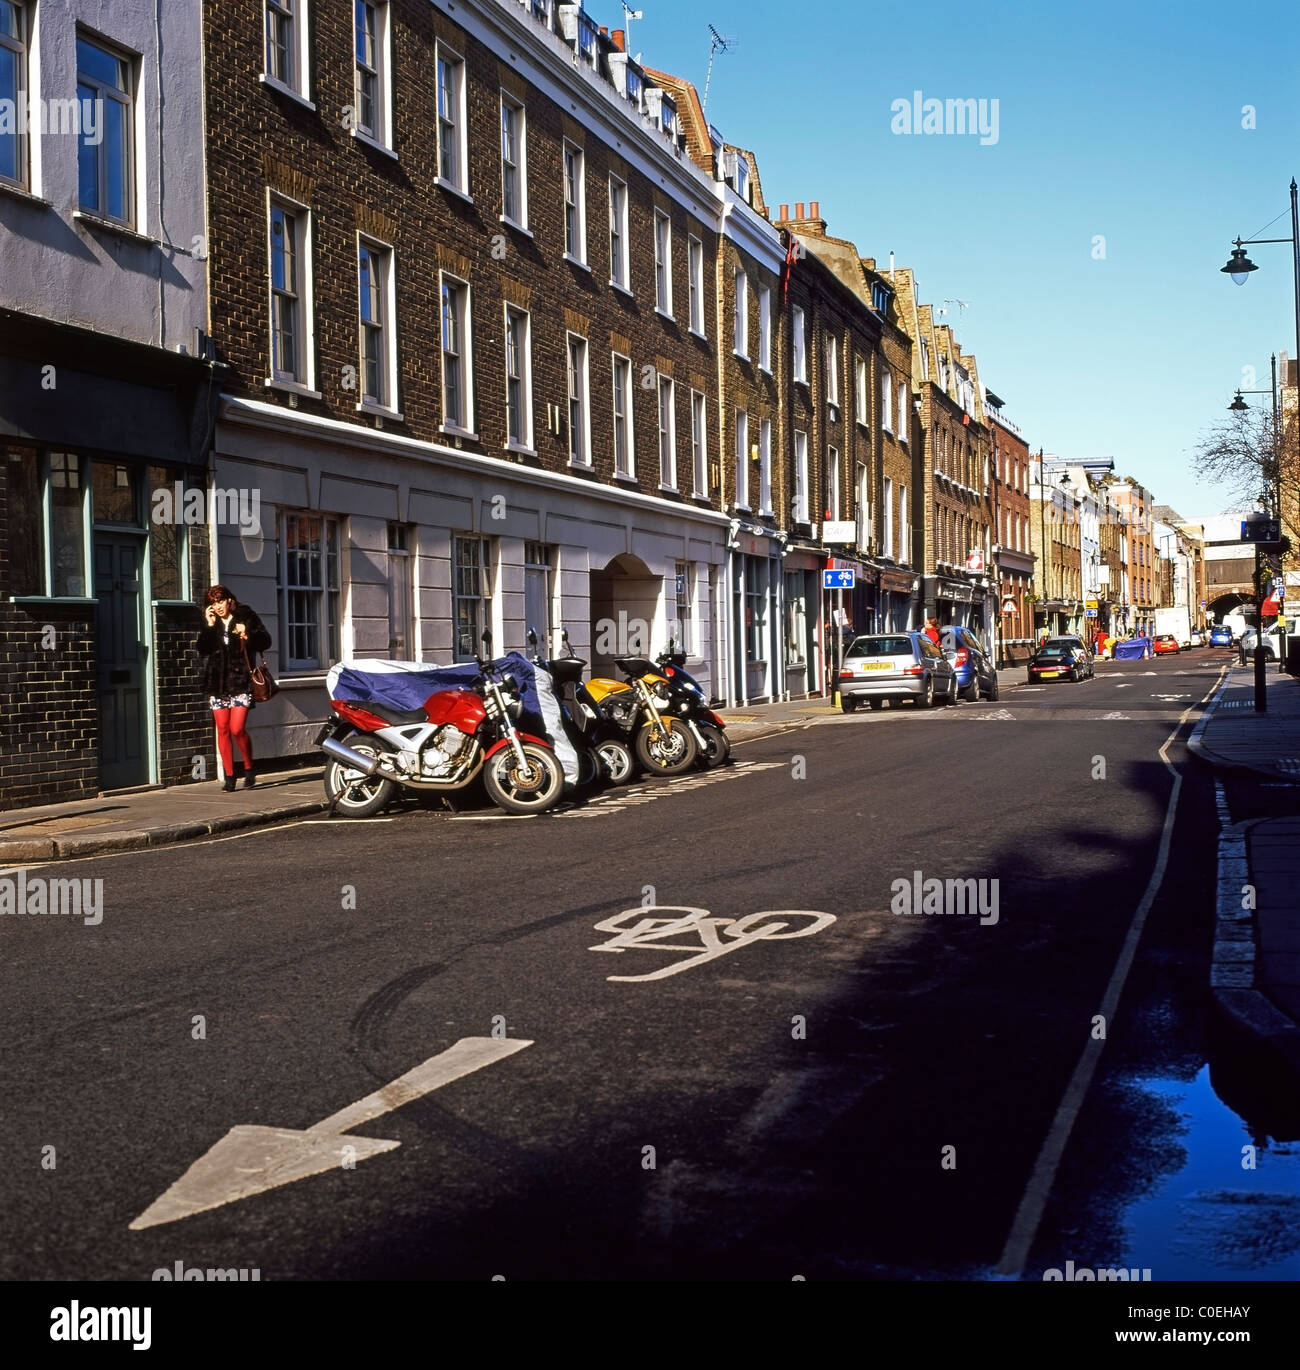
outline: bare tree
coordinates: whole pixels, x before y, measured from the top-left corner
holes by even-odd
[[[1205,435],[1192,451],[1193,467],[1198,477],[1228,489],[1234,502],[1258,505],[1271,515],[1278,515],[1279,480],[1294,481],[1297,464],[1295,452],[1284,450],[1270,412],[1252,407],[1229,415]]]

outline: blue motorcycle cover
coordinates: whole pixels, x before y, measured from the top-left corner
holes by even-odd
[[[1114,650],[1114,656],[1116,660],[1149,659],[1152,654],[1152,640],[1148,637],[1142,637],[1116,642]]]
[[[397,710],[419,710],[430,695],[442,689],[475,689],[481,674],[477,664],[469,663],[441,666],[424,663],[378,659],[361,659],[332,666],[327,676],[328,697],[362,705],[375,702]],[[500,674],[510,674],[519,684],[523,715],[519,721],[520,729],[545,738],[553,748],[569,786],[577,783],[579,759],[564,729],[561,712],[549,672],[514,651],[491,662]]]

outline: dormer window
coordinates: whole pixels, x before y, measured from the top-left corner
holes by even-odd
[[[584,12],[580,12],[578,18],[578,48],[580,59],[588,65],[594,67],[596,58],[596,26],[590,18]]]
[[[873,282],[872,289],[872,298],[873,308],[882,315],[887,313],[889,297],[889,292],[885,286],[878,282]]]
[[[551,25],[551,0],[531,0],[531,10],[533,17],[546,25],[549,29]]]
[[[661,104],[661,127],[664,132],[674,137],[676,133],[676,109],[669,97],[665,96]]]
[[[749,198],[749,171],[748,164],[744,157],[737,154],[735,165],[734,188],[737,194],[748,202]]]
[[[626,75],[626,90],[627,98],[640,113],[642,107],[642,94],[644,83],[639,73],[634,71],[629,64]]]

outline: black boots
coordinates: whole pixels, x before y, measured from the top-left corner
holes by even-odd
[[[222,787],[224,792],[234,792],[236,788],[236,783],[233,775],[227,775],[224,779]]]
[[[256,776],[252,767],[246,767],[244,772],[243,785],[244,789],[250,789],[256,786]]]

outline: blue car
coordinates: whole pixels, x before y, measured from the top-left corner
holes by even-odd
[[[1209,637],[1209,646],[1231,646],[1233,641],[1231,630],[1226,625],[1216,624],[1211,629]]]

